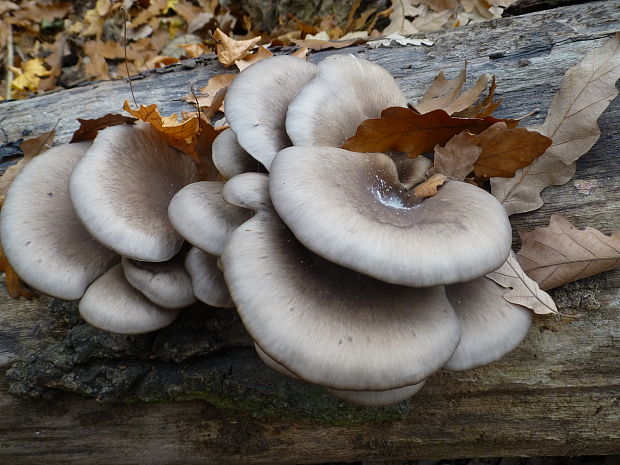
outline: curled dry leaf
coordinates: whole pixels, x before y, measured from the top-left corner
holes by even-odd
[[[569,69],[560,89],[554,98],[545,121],[538,129],[541,133],[550,137],[553,142],[550,148],[529,166],[518,170],[513,178],[491,178],[491,193],[503,204],[509,215],[535,210],[544,205],[540,194],[547,186],[564,184],[571,179],[575,171],[575,161],[589,150],[599,137],[600,132],[596,121],[617,93],[615,83],[620,76],[620,33],[618,33],[601,47],[592,51],[577,65]]]
[[[535,281],[528,277],[519,264],[513,251],[510,255],[505,263],[498,269],[493,272],[487,274],[486,277],[504,287],[511,289],[502,296],[509,302],[526,307],[538,314],[558,313],[556,305],[552,298],[547,293],[540,289],[539,285]]]
[[[434,164],[429,173],[440,173],[455,180],[462,181],[473,171],[475,163],[482,151],[482,147],[478,146],[478,137],[466,131],[464,131],[449,140],[444,147],[436,145],[434,151]]]
[[[80,124],[80,127],[74,132],[70,143],[94,139],[96,136],[99,130],[112,126],[123,124],[133,124],[136,120],[136,118],[126,116],[118,114],[107,114],[99,118],[93,119],[85,119],[77,118],[77,120]]]
[[[241,60],[237,60],[235,63],[240,71],[242,71],[246,68],[252,64],[273,56],[273,53],[263,46],[260,46],[256,52],[250,55],[248,55]]]
[[[238,41],[231,38],[217,28],[213,35],[217,42],[216,49],[218,60],[225,66],[230,66],[234,65],[236,61],[241,60],[246,57],[255,46],[260,42],[261,38],[260,36],[246,40]]]
[[[198,105],[202,108],[212,108],[214,100],[219,91],[227,88],[237,75],[235,74],[219,74],[210,78],[206,86],[202,87],[199,91],[202,95],[194,96],[191,92],[184,97],[184,101],[189,103],[196,104],[196,100],[198,100]],[[224,105],[221,103],[214,111],[224,111]]]
[[[452,117],[443,110],[439,109],[423,114],[418,114],[411,109],[398,107],[384,109],[379,119],[369,119],[361,123],[355,135],[350,138],[343,144],[342,148],[353,151],[362,152],[385,152],[390,150],[407,153],[410,157],[414,157],[424,152],[431,152],[437,144],[444,145],[454,136],[465,130],[475,134],[479,133],[496,123],[502,121],[510,127],[516,126],[519,122],[515,120],[501,120],[489,116],[484,118],[458,118]]]
[[[198,116],[193,116],[179,123],[176,113],[166,117],[161,116],[157,108],[157,104],[146,105],[142,105],[136,110],[131,108],[127,100],[123,104],[123,109],[131,114],[135,117],[152,125],[157,131],[165,136],[169,144],[179,150],[189,155],[197,161],[198,157],[196,150],[196,139],[199,127]]]
[[[563,216],[555,214],[551,216],[549,227],[537,228],[531,232],[519,231],[523,246],[517,253],[517,259],[525,272],[540,285],[542,289],[551,289],[582,278],[620,267],[620,231],[608,236],[595,229],[589,227],[584,230],[580,230],[574,226]]]
[[[468,117],[474,117],[479,118],[491,115],[498,108],[501,103],[501,99],[494,101],[493,99],[496,88],[496,81],[495,76],[492,76],[491,84],[487,94],[484,99],[474,103],[465,109],[464,110],[453,113],[452,116],[465,118]]]
[[[436,173],[420,184],[414,188],[414,195],[419,198],[428,198],[433,196],[438,193],[438,188],[446,182],[447,178],[445,175]]]
[[[478,135],[478,144],[482,147],[482,151],[474,166],[474,172],[477,178],[487,179],[494,177],[512,177],[518,169],[528,166],[534,160],[545,152],[552,143],[551,139],[537,132],[522,128],[507,128],[505,123],[501,122],[493,125]]]
[[[293,52],[292,55],[302,59],[306,59],[309,52],[309,49],[306,47],[302,47]]]

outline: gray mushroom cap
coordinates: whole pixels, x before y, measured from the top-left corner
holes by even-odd
[[[218,267],[217,262],[217,257],[207,253],[193,246],[188,253],[185,262],[185,268],[191,279],[193,293],[197,299],[211,306],[228,308],[234,306],[222,272]]]
[[[361,391],[339,390],[330,388],[326,388],[327,392],[336,397],[351,403],[368,406],[387,406],[407,399],[416,394],[423,386],[425,382],[425,380],[417,384],[400,388],[380,391]],[[261,360],[270,368],[284,375],[295,379],[299,379],[297,376],[285,367],[274,360],[270,357],[255,343],[255,349]]]
[[[22,280],[41,292],[61,299],[72,300],[80,298],[90,283],[96,278],[120,260],[119,256],[95,240],[82,225],[71,203],[67,186],[70,174],[91,144],[87,142],[55,146],[31,160],[16,177],[8,190],[0,215],[0,234],[3,251],[11,265]]]
[[[243,173],[229,180],[225,185],[222,194],[224,199],[230,204],[256,211],[260,210],[273,208],[269,194],[269,179],[266,174],[258,173]]]
[[[309,146],[325,146],[340,147],[346,139],[354,135],[360,123],[369,118],[378,118],[386,107],[407,107],[407,100],[390,74],[380,66],[367,60],[356,57],[350,54],[338,54],[327,57],[318,64],[319,70],[317,77],[301,89],[290,104],[286,116],[286,130],[294,145]]]
[[[213,142],[212,149],[212,157],[213,163],[217,169],[225,178],[229,179],[239,174],[247,172],[258,171],[261,166],[259,162],[249,154],[239,145],[235,133],[229,128],[220,133]]]
[[[532,312],[524,307],[510,303],[501,296],[508,290],[484,276],[472,281],[446,286],[446,293],[461,322],[462,334],[461,340],[455,352],[445,366],[448,370],[459,371],[466,370],[487,364],[497,360],[517,347],[526,335],[532,322]]]
[[[471,280],[498,268],[507,259],[511,246],[511,228],[505,210],[495,198],[483,190],[464,182],[450,181],[441,186],[437,195],[424,200],[418,199],[400,183],[394,162],[384,154],[356,153],[329,147],[290,147],[280,152],[274,161],[269,178],[269,186],[272,202],[279,215],[301,242],[312,251],[335,263],[390,283],[423,287]]]
[[[93,326],[106,331],[121,334],[138,334],[150,332],[169,325],[178,315],[178,310],[165,309],[153,303],[128,283],[123,273],[122,266],[118,264],[109,270],[92,283],[84,295],[79,305],[79,311],[84,320]]]
[[[72,201],[78,215],[90,233],[98,240],[121,255],[138,260],[158,262],[171,259],[181,248],[184,240],[174,229],[168,218],[167,212],[168,204],[176,192],[186,185],[197,180],[197,173],[195,165],[191,158],[170,147],[162,136],[147,124],[113,126],[100,131],[92,146],[75,168],[70,178],[69,189]]]
[[[193,245],[213,255],[220,255],[226,240],[230,233],[251,216],[248,211],[228,203],[222,197],[223,182],[201,181],[189,185],[180,190],[173,198],[168,207],[168,212],[170,220],[180,235]]]
[[[248,67],[236,77],[229,87],[225,98],[226,118],[242,147],[269,170],[272,160],[280,149],[292,145],[285,130],[286,113],[289,104],[300,88],[313,79],[318,71],[317,66],[300,58],[289,56],[275,56],[256,63]]]
[[[182,308],[190,305],[196,301],[193,293],[191,279],[184,267],[184,254],[180,253],[171,260],[166,262],[144,262],[123,258],[121,263],[127,281],[154,303],[165,308]]]
[[[273,212],[262,210],[232,233],[222,255],[225,278],[245,327],[267,355],[305,381],[341,390],[388,390],[418,383],[438,369],[451,357],[460,337],[459,324],[441,286],[421,289],[387,284],[325,261],[302,246]]]

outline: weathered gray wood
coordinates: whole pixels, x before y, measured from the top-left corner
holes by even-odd
[[[263,367],[252,353],[250,342],[233,313],[194,307],[172,327],[154,335],[131,338],[111,337],[82,324],[69,307],[44,299],[38,302],[11,301],[0,294],[0,368],[9,372],[0,382],[0,463],[78,463],[93,464],[310,463],[353,460],[514,455],[566,455],[620,453],[620,374],[617,345],[620,338],[620,272],[611,272],[552,291],[561,310],[581,313],[581,318],[538,317],[523,345],[499,362],[463,373],[439,372],[411,402],[384,409],[368,409],[346,406],[315,388],[278,376]],[[412,101],[419,97],[440,67],[453,76],[467,58],[471,75],[494,72],[505,100],[498,114],[516,117],[538,107],[543,111],[531,119],[540,122],[565,70],[619,27],[620,0],[613,0],[558,9],[430,35],[438,41],[431,47],[368,50],[365,46],[313,54],[315,62],[330,53],[357,53],[389,69]],[[546,224],[551,213],[561,212],[579,226],[594,226],[607,233],[620,229],[620,191],[618,184],[620,125],[620,102],[617,98],[599,121],[603,135],[594,148],[578,162],[576,180],[544,192],[545,206],[538,211],[513,217],[514,229]],[[18,140],[26,126],[35,132],[47,131],[62,117],[57,130],[64,141],[76,127],[74,117],[95,117],[119,109],[130,94],[124,81],[100,83],[0,106],[0,124],[10,141]],[[190,108],[180,101],[191,81],[201,85],[223,69],[210,58],[133,81],[139,103],[158,102],[166,113]]]

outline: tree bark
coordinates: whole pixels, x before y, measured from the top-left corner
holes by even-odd
[[[617,345],[620,338],[620,272],[614,271],[567,285],[551,292],[562,313],[580,313],[578,318],[550,316],[537,317],[525,341],[513,353],[488,366],[462,373],[440,372],[410,401],[379,409],[350,406],[331,397],[322,390],[278,375],[261,365],[235,312],[196,306],[188,310],[170,327],[153,334],[132,337],[108,335],[81,322],[74,305],[44,298],[33,302],[8,300],[3,287],[0,327],[0,462],[14,463],[153,464],[276,464],[338,461],[526,455],[562,455],[611,454],[620,452],[620,374]],[[440,68],[453,77],[467,60],[471,83],[480,73],[495,73],[504,102],[496,115],[515,118],[539,107],[541,111],[526,122],[532,126],[541,122],[567,68],[575,64],[619,28],[620,0],[609,0],[554,9],[426,35],[435,40],[434,46],[369,49],[366,45],[311,54],[315,62],[332,53],[353,53],[387,67],[412,103],[420,97]],[[599,120],[602,136],[592,150],[579,161],[575,178],[563,186],[546,189],[542,209],[512,217],[513,230],[547,225],[551,214],[560,212],[579,227],[592,226],[608,234],[620,229],[620,191],[618,184],[620,125],[620,99],[615,100]],[[0,105],[0,125],[6,137],[5,154],[20,141],[25,130],[37,135],[57,125],[57,141],[67,141],[78,125],[74,118],[92,118],[120,111],[124,100],[132,100],[126,81],[101,82]],[[157,103],[164,115],[192,108],[181,100],[192,83],[201,87],[215,74],[226,72],[211,56],[141,75],[133,81],[138,104]]]

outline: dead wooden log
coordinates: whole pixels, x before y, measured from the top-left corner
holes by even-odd
[[[620,274],[616,270],[551,291],[562,312],[579,311],[580,318],[538,317],[523,345],[499,362],[463,373],[439,372],[412,401],[383,409],[353,408],[330,397],[321,390],[280,376],[263,367],[251,350],[251,342],[233,312],[197,307],[186,312],[175,325],[151,335],[124,337],[102,333],[80,322],[73,305],[43,299],[31,302],[9,300],[3,292],[0,330],[0,462],[27,464],[83,463],[88,464],[311,463],[337,461],[514,455],[569,455],[620,453],[620,374],[617,345],[620,338]],[[388,68],[412,102],[419,97],[441,67],[453,76],[467,59],[472,78],[483,72],[495,73],[505,102],[497,114],[507,117],[519,116],[537,107],[542,111],[530,119],[531,126],[541,121],[565,71],[618,28],[620,0],[610,0],[555,9],[433,34],[434,46],[370,50],[365,46],[312,54],[314,62],[331,53],[356,53]],[[616,99],[598,122],[603,134],[592,150],[579,161],[575,180],[544,192],[545,205],[540,210],[512,217],[513,229],[546,225],[552,213],[561,212],[579,227],[594,226],[607,234],[620,229],[620,191],[618,184],[620,125],[620,99]],[[125,81],[109,81],[0,105],[0,125],[8,143],[16,143],[25,129],[34,133],[50,130],[60,118],[56,131],[64,142],[77,127],[75,117],[90,118],[121,110],[123,101],[131,98]],[[181,100],[192,82],[199,86],[224,69],[212,58],[193,60],[134,80],[138,103],[158,103],[165,114],[191,108]]]

